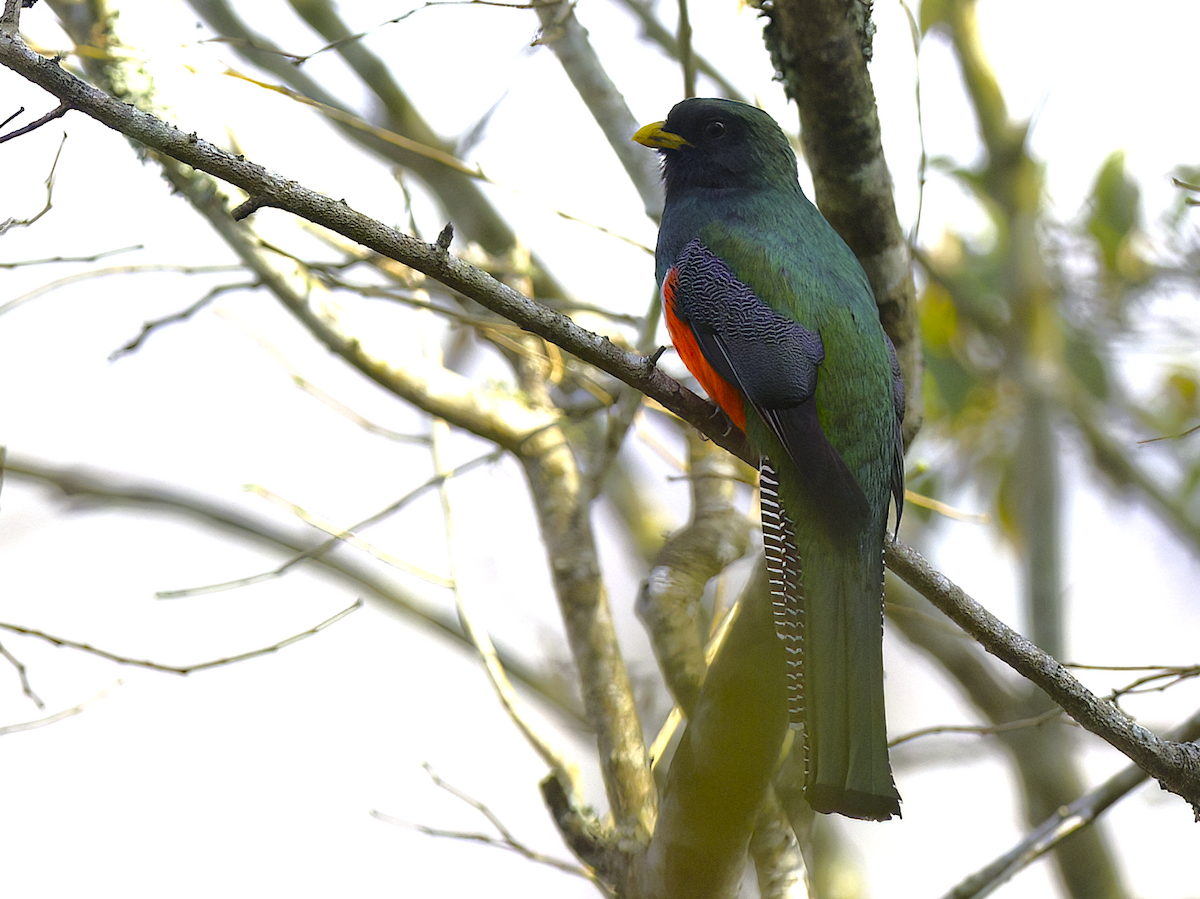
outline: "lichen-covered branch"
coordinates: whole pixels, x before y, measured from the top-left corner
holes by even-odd
[[[776,0],[762,8],[770,21],[763,35],[787,92],[798,106],[805,157],[812,174],[817,206],[858,257],[871,281],[882,321],[895,346],[907,389],[908,410],[904,421],[906,443],[917,433],[924,415],[921,405],[922,361],[910,253],[895,207],[892,182],[883,150],[878,113],[867,63],[869,4],[863,0]]]
[[[636,609],[647,630],[669,689],[687,716],[691,714],[706,672],[705,646],[709,637],[707,623],[709,616],[701,604],[708,581],[746,553],[750,535],[748,518],[733,507],[738,467],[734,458],[692,432],[688,436],[692,505],[692,521],[664,543],[639,591]]]
[[[528,437],[517,453],[529,483],[567,635],[581,683],[587,720],[595,733],[610,805],[621,839],[644,840],[653,829],[657,797],[629,678],[617,643],[612,616],[602,580],[590,516],[591,492],[561,428],[550,426]]]

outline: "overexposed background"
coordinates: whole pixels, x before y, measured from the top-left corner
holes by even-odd
[[[3,632],[0,641],[24,663],[43,712],[22,694],[15,670],[0,663],[0,726],[40,718],[124,683],[77,717],[1,740],[0,850],[6,895],[37,897],[89,892],[146,895],[596,895],[588,883],[497,849],[390,826],[369,816],[372,808],[412,823],[463,831],[488,830],[480,815],[432,783],[422,764],[489,806],[529,847],[568,859],[536,790],[545,770],[500,709],[474,656],[386,605],[374,601],[328,630],[274,654],[182,678],[126,666]],[[433,472],[428,447],[373,435],[298,389],[279,359],[380,427],[422,436],[429,424],[328,355],[265,294],[229,291],[187,322],[160,329],[133,355],[108,361],[149,320],[175,312],[240,274],[144,272],[69,282],[0,313],[0,441],[12,454],[167,484],[289,525],[289,515],[243,487],[253,483],[343,526],[365,518],[416,487]],[[485,188],[530,245],[582,301],[640,315],[654,286],[650,254],[553,213],[557,208],[652,247],[655,227],[550,52],[528,46],[537,26],[531,11],[474,6],[429,7],[366,38],[441,134],[461,134],[497,105],[480,140],[464,154],[503,187]],[[44,489],[11,477],[0,492],[0,620],[173,666],[202,662],[273,644],[348,607],[359,595],[309,566],[243,589],[162,601],[154,594],[267,572],[287,557],[178,517],[138,510],[73,512]],[[1051,206],[1062,221],[1077,219],[1102,160],[1119,147],[1142,188],[1148,241],[1178,196],[1168,173],[1197,154],[1200,123],[1183,111],[1194,76],[1193,4],[1183,0],[1145,5],[983,1],[980,26],[1014,118],[1035,118],[1031,147],[1045,161]],[[141,248],[98,261],[0,268],[0,306],[58,279],[112,265],[228,266],[233,255],[116,133],[75,113],[0,148],[0,220],[33,216],[45,203],[45,179],[63,136],[50,212],[0,237],[0,264]],[[222,143],[232,134],[247,157],[385,221],[406,222],[405,196],[386,166],[335,141],[319,115],[224,72],[244,67],[178,1],[122,1],[119,33],[145,60],[181,128]],[[1153,517],[1094,482],[1069,457],[1066,517],[1071,660],[1107,664],[1194,664],[1200,623],[1196,562]],[[905,819],[885,825],[839,822],[863,862],[873,897],[935,896],[1008,847],[1023,830],[1003,759],[979,737],[951,736],[909,743],[895,754]],[[505,460],[452,481],[457,578],[495,639],[529,656],[569,661],[520,471]],[[926,151],[968,163],[981,151],[956,67],[937,37],[924,41],[918,63],[903,7],[880,1],[873,76],[902,223],[916,219],[920,144],[914,101],[919,66]],[[1194,863],[1195,827],[1185,803],[1147,785],[1105,816],[1136,896],[1200,897]],[[640,121],[660,120],[681,94],[677,68],[638,41],[635,21],[614,6],[588,2],[577,13]],[[791,130],[796,121],[770,71],[754,10],[692,3],[696,47]],[[1020,628],[1011,552],[979,524],[948,523],[928,551],[952,579]],[[938,674],[901,641],[888,638],[889,716],[893,733],[971,718],[939,691]],[[444,575],[450,562],[435,492],[365,534],[393,554]],[[602,507],[597,516],[609,593],[635,675],[651,676],[652,657],[631,609],[640,576]],[[931,176],[923,197],[921,236],[933,242],[944,227],[988,240],[984,216],[953,182]],[[263,0],[241,12],[279,45],[302,54],[322,45],[279,1]],[[377,345],[420,354],[423,340],[383,305],[358,304],[345,313]],[[653,451],[636,449],[638,470],[664,494],[663,532],[687,520],[687,490]],[[1169,332],[1128,348],[1131,381],[1174,359],[1195,364],[1195,343]],[[1200,692],[1188,685],[1126,705],[1151,727],[1169,727],[1200,704]],[[7,70],[0,70],[0,117],[27,106],[23,123],[55,102]],[[45,50],[70,48],[44,3],[22,14],[25,34]],[[588,737],[529,699],[531,709],[576,760],[595,755]],[[452,609],[449,592],[397,571],[386,576],[430,608]],[[1089,772],[1097,783],[1127,763],[1097,740],[1083,737]],[[292,248],[303,245],[295,222],[266,209],[256,225]],[[391,3],[363,2],[343,12],[368,29],[404,11]],[[1053,895],[1041,863],[1017,876],[1008,895]],[[450,463],[466,462],[490,447],[457,434],[445,446]],[[427,240],[441,227],[435,209],[417,193],[414,212]],[[935,450],[917,443],[909,465],[939,462]],[[605,805],[598,775],[585,767],[590,801]],[[337,56],[327,52],[307,65],[337,72]],[[1158,301],[1177,313],[1195,299],[1171,295]],[[1099,692],[1124,681],[1084,677]],[[982,827],[954,825],[966,809]]]

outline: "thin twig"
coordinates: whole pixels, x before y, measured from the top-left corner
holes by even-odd
[[[342,542],[353,542],[355,533],[397,512],[429,490],[438,486],[447,478],[460,475],[484,464],[496,461],[503,455],[504,450],[495,450],[458,466],[447,474],[432,476],[393,503],[350,527],[340,530],[327,540],[294,555],[274,569],[227,581],[202,586],[157,592],[156,596],[161,599],[174,599],[188,596],[212,593],[243,587],[281,576],[300,562],[321,556]]]
[[[895,747],[903,743],[928,736],[955,733],[989,736],[1009,731],[1038,726],[1062,717],[1064,711],[1056,706],[1041,714],[1013,721],[990,725],[937,725],[918,729],[889,740],[889,747]]]
[[[427,835],[475,842],[511,851],[527,859],[588,880],[602,886],[591,871],[576,864],[545,855],[532,849],[519,840],[494,812],[485,804],[440,778],[426,762],[424,768],[435,785],[479,812],[498,832],[499,836],[485,833],[443,829],[406,821],[376,810],[369,812],[373,817],[382,822],[414,830]]]
[[[55,173],[67,136],[64,132],[49,173],[45,179],[46,193],[46,201],[44,207],[32,217],[27,219],[21,219],[9,218],[0,223],[0,236],[4,235],[7,231],[14,227],[29,227],[35,223],[51,210]],[[16,301],[0,304],[0,315],[18,302]]]
[[[6,134],[0,135],[0,144],[32,132],[42,126],[63,116],[73,108],[69,105],[63,102],[55,109],[36,120],[24,126]]]
[[[1109,696],[1114,702],[1124,695],[1157,692],[1161,692],[1183,681],[1200,676],[1200,666],[1167,667],[1162,670],[1140,677],[1125,686],[1114,689]],[[1158,683],[1154,687],[1146,686],[1163,680],[1167,683]]]
[[[123,680],[118,679],[114,684],[106,688],[90,699],[70,708],[63,710],[45,718],[11,725],[0,726],[0,736],[32,730],[51,725],[79,714],[108,695],[114,690],[124,684]]]
[[[660,46],[667,55],[677,59],[680,55],[680,48],[676,37],[656,16],[657,5],[650,0],[619,0],[641,22],[643,35],[649,41]],[[696,53],[693,47],[692,57],[696,70],[713,81],[719,89],[720,96],[746,103],[753,103],[741,93],[736,86],[705,58]]]
[[[1118,801],[1147,780],[1147,773],[1135,764],[1123,769],[1100,786],[1063,808],[1025,836],[1011,849],[966,879],[945,895],[944,899],[980,899],[992,893],[1022,869],[1047,852],[1068,836],[1091,823]],[[1200,738],[1200,710],[1168,734],[1167,738],[1177,742],[1189,742]]]
[[[286,510],[303,522],[326,533],[350,546],[363,551],[386,564],[419,578],[435,586],[445,589],[453,589],[454,577],[436,574],[386,551],[355,533],[346,531],[343,527],[311,512],[260,485],[246,485],[246,491],[263,498],[275,505]],[[265,576],[256,576],[252,582],[263,580]],[[267,576],[278,576],[273,572]]]
[[[428,1],[400,15],[381,22],[369,29],[357,32],[329,42],[307,54],[297,54],[259,43],[247,38],[218,37],[202,40],[200,44],[217,43],[246,46],[260,52],[272,54],[284,58],[299,68],[316,56],[329,51],[340,49],[348,44],[361,41],[388,25],[398,24],[424,9],[446,6],[483,6],[517,10],[528,10],[537,7],[537,3],[511,3],[494,0],[426,0]]]
[[[143,265],[112,266],[69,275],[42,285],[26,293],[0,304],[0,316],[10,311],[64,286],[95,278],[112,275],[167,272],[186,274],[222,273],[245,270],[243,265],[211,265],[191,266],[172,264],[148,264]]]
[[[144,245],[136,244],[125,247],[101,251],[89,255],[77,256],[55,256],[36,259],[7,262],[0,261],[0,269],[13,269],[39,265],[65,263],[86,263],[95,262],[113,256],[144,249]]]
[[[442,508],[447,553],[450,569],[450,580],[460,624],[481,658],[485,672],[503,708],[525,739],[557,776],[569,785],[576,796],[583,795],[578,770],[566,762],[564,756],[542,735],[533,727],[519,707],[516,693],[487,630],[478,623],[457,577],[452,506],[448,489],[449,477],[453,469],[447,469],[444,464],[443,445],[448,434],[448,425],[440,419],[433,419],[431,431],[430,447],[436,473],[443,477],[437,488]],[[508,834],[496,823],[497,827],[507,839]]]
[[[28,696],[39,710],[45,707],[44,703],[36,693],[34,692],[28,679],[26,666],[18,659],[4,646],[0,644],[0,655],[7,659],[17,672],[22,688],[24,695]]]
[[[222,294],[233,291],[253,289],[256,285],[254,281],[221,285],[212,288],[197,300],[183,309],[165,316],[144,322],[138,334],[124,345],[110,353],[108,360],[112,362],[139,349],[152,332],[170,324],[186,321]]]
[[[136,659],[108,651],[85,643],[56,636],[34,629],[0,621],[0,629],[40,639],[58,646],[79,650],[116,663],[184,676],[203,670],[232,664],[275,652],[326,629],[362,607],[363,599],[358,599],[350,606],[304,632],[295,634],[272,645],[227,657],[186,666],[174,666],[147,660]]]
[[[223,506],[194,495],[144,482],[118,483],[116,476],[39,465],[25,458],[10,462],[9,473],[56,488],[77,509],[88,505],[106,509],[135,508],[138,514],[175,515],[220,531],[232,531],[239,539],[277,550],[299,551],[305,544],[301,536],[281,528],[276,522],[252,517],[240,509]],[[356,558],[327,554],[313,561],[360,592],[379,598],[411,622],[418,623],[443,637],[465,647],[466,641],[453,616],[416,598]],[[561,717],[567,727],[579,728],[584,722],[575,697],[556,678],[548,678],[518,655],[500,649],[506,670],[544,700],[548,709]]]
[[[377,424],[368,419],[308,380],[283,352],[264,336],[251,329],[246,323],[223,309],[216,309],[215,314],[235,326],[271,356],[276,363],[284,370],[293,384],[337,413],[366,431],[397,442],[428,444],[428,437],[395,431]]]

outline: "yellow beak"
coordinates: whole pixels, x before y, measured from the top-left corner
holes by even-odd
[[[663,129],[665,122],[661,121],[646,125],[640,129],[633,135],[632,140],[645,146],[655,149],[668,149],[675,150],[685,146],[693,146],[681,136]]]

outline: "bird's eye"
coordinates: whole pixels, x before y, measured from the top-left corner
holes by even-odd
[[[710,138],[720,138],[726,133],[726,124],[718,120],[713,120],[706,124],[704,130],[705,134]]]

